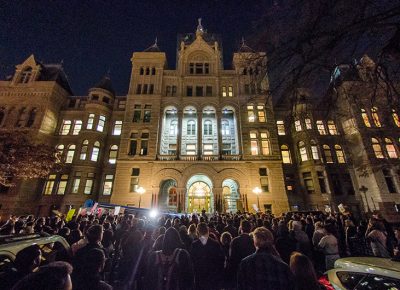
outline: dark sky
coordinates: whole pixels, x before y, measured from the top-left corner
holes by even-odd
[[[231,64],[232,53],[239,45],[241,37],[251,35],[254,21],[258,19],[260,11],[257,4],[264,1],[212,0],[141,1],[137,0],[101,1],[93,0],[89,1],[79,0],[60,1],[40,0],[29,1],[15,0],[0,0],[0,78],[3,79],[13,73],[15,65],[20,63],[33,53],[37,60],[47,63],[59,63],[62,59],[73,90],[76,95],[86,95],[89,88],[93,85],[109,70],[115,88],[118,95],[126,94],[131,68],[130,58],[134,51],[142,51],[151,45],[157,35],[159,47],[166,52],[170,69],[175,67],[176,37],[178,33],[194,32],[197,25],[197,18],[202,16],[204,28],[213,33],[217,33],[222,36],[224,51],[224,60],[226,67]]]

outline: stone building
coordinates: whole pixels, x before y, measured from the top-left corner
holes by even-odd
[[[14,188],[0,188],[0,213],[23,213],[46,214],[53,209],[64,211],[72,207],[79,208],[88,199],[109,203],[182,212],[205,211],[269,210],[277,214],[290,210],[321,210],[343,204],[357,212],[373,209],[386,209],[390,212],[398,202],[397,149],[398,136],[393,133],[400,124],[396,110],[380,104],[373,108],[365,105],[363,113],[357,103],[346,104],[349,83],[359,82],[358,87],[367,83],[350,75],[359,75],[360,68],[339,66],[334,76],[339,88],[336,92],[343,105],[338,107],[336,112],[318,104],[318,99],[305,89],[299,89],[295,102],[279,101],[274,105],[269,95],[265,53],[254,51],[243,42],[238,52],[233,54],[232,68],[224,69],[222,55],[222,44],[218,36],[205,31],[199,21],[196,32],[178,36],[176,69],[168,69],[166,54],[159,49],[157,42],[142,52],[132,54],[132,70],[128,93],[124,96],[115,95],[110,78],[106,76],[90,89],[87,96],[74,96],[61,65],[42,64],[32,56],[16,67],[14,77],[0,82],[0,126],[8,128],[28,128],[36,141],[54,145],[64,158],[65,166],[62,172],[51,174],[46,180],[22,181]],[[364,168],[370,170],[369,177],[362,177],[352,158],[353,154],[362,154]],[[384,161],[387,166],[381,170],[372,170]],[[380,127],[375,124],[377,116],[381,116]],[[364,193],[358,189],[364,185],[367,189]],[[389,111],[384,121],[384,109]],[[371,124],[365,127],[367,118]]]

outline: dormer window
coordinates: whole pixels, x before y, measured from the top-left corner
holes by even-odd
[[[210,68],[209,70],[210,66],[209,63],[190,63],[189,66],[189,74],[209,74]]]
[[[32,75],[32,68],[30,67],[28,68],[27,68],[21,72],[21,77],[20,75],[19,83],[27,83],[29,82]]]

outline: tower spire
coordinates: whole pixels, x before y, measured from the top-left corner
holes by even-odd
[[[202,18],[198,18],[198,24],[196,32],[196,36],[201,35],[204,33],[204,29],[201,22],[202,20]]]

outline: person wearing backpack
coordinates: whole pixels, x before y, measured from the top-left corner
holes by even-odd
[[[178,232],[175,228],[171,227],[165,233],[162,245],[162,250],[153,252],[149,256],[147,264],[145,281],[144,285],[144,289],[149,290],[189,290],[193,289],[194,283],[194,277],[193,268],[189,253],[185,249]]]

